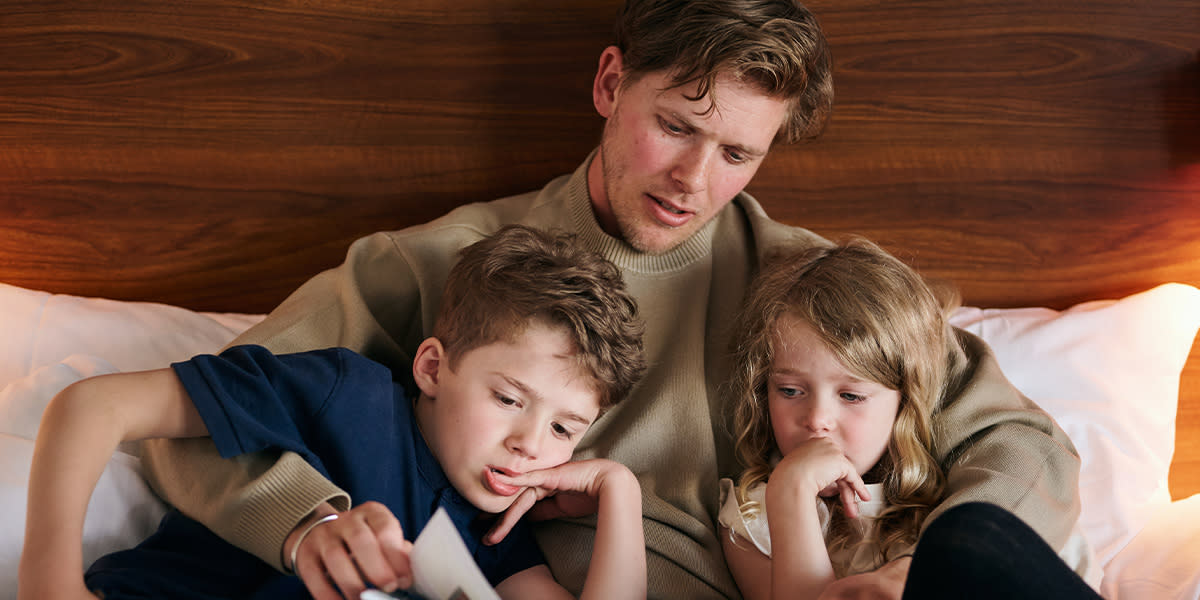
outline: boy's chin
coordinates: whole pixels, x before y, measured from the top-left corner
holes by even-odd
[[[519,496],[519,494],[508,497],[492,494],[483,494],[484,497],[472,498],[466,498],[473,506],[482,512],[490,514],[498,514],[503,513],[509,509]]]

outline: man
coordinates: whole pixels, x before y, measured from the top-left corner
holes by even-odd
[[[606,122],[600,145],[572,175],[557,178],[538,192],[460,208],[426,225],[369,236],[353,243],[344,265],[317,275],[235,343],[260,343],[279,353],[341,344],[393,367],[406,364],[432,324],[444,278],[458,250],[509,223],[564,229],[619,266],[646,322],[646,355],[651,368],[629,398],[592,428],[575,457],[604,457],[624,463],[638,476],[642,489],[650,598],[735,598],[740,595],[725,566],[716,529],[717,477],[737,474],[719,389],[728,371],[728,322],[762,256],[781,244],[826,244],[812,232],[771,221],[754,199],[742,192],[774,143],[788,143],[818,135],[832,107],[831,58],[814,15],[793,0],[630,0],[618,19],[616,44],[602,52],[593,87],[594,106]],[[984,499],[1011,510],[1057,548],[1065,542],[1078,515],[1078,459],[1064,433],[1009,385],[986,350],[976,346],[973,380],[935,422],[940,431],[962,434],[942,439],[951,493],[941,510],[967,501]],[[313,517],[330,508],[346,510],[349,500],[294,456],[258,456],[236,463],[220,462],[206,442],[150,444],[147,458],[155,484],[171,502],[230,541],[277,566]],[[557,579],[576,594],[581,589],[596,524],[583,519],[544,522],[537,535]],[[910,559],[902,558],[867,576],[842,580],[840,588],[877,588],[898,596]],[[329,539],[353,540],[353,519],[340,519],[313,529],[297,552],[303,557]]]

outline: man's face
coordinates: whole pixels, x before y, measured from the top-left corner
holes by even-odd
[[[599,393],[592,387],[593,380],[576,359],[574,346],[563,329],[534,322],[515,341],[489,344],[463,353],[452,370],[443,353],[436,366],[436,384],[423,383],[417,414],[423,436],[454,487],[477,508],[490,513],[502,512],[510,506],[522,489],[497,480],[498,471],[511,476],[568,462],[574,449],[599,413]],[[418,363],[425,358],[427,340],[418,351]]]
[[[668,72],[649,73],[622,88],[620,51],[610,47],[603,54],[593,93],[597,109],[607,119],[599,153],[589,169],[588,180],[595,213],[603,229],[641,251],[657,255],[673,249],[704,226],[746,186],[757,171],[786,115],[786,103],[727,76],[719,76],[708,97],[694,101],[684,97],[695,94],[696,84],[668,89]],[[715,96],[715,108],[709,111]]]

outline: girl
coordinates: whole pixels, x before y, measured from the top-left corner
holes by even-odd
[[[736,451],[745,468],[737,483],[723,479],[719,519],[727,561],[744,596],[750,600],[765,598],[815,598],[836,578],[874,570],[898,557],[911,556],[924,520],[943,498],[945,478],[934,443],[931,419],[968,368],[967,354],[946,318],[947,310],[915,271],[871,242],[857,240],[843,246],[810,248],[768,262],[749,290],[734,333],[735,372],[730,381]]]

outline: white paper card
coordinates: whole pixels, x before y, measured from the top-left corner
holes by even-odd
[[[417,597],[429,600],[501,600],[478,567],[462,540],[456,528],[443,508],[439,508],[414,542],[410,557],[410,561],[415,583],[406,596],[403,591],[391,596],[375,590],[367,590],[361,594],[360,600],[381,600],[393,598]]]

